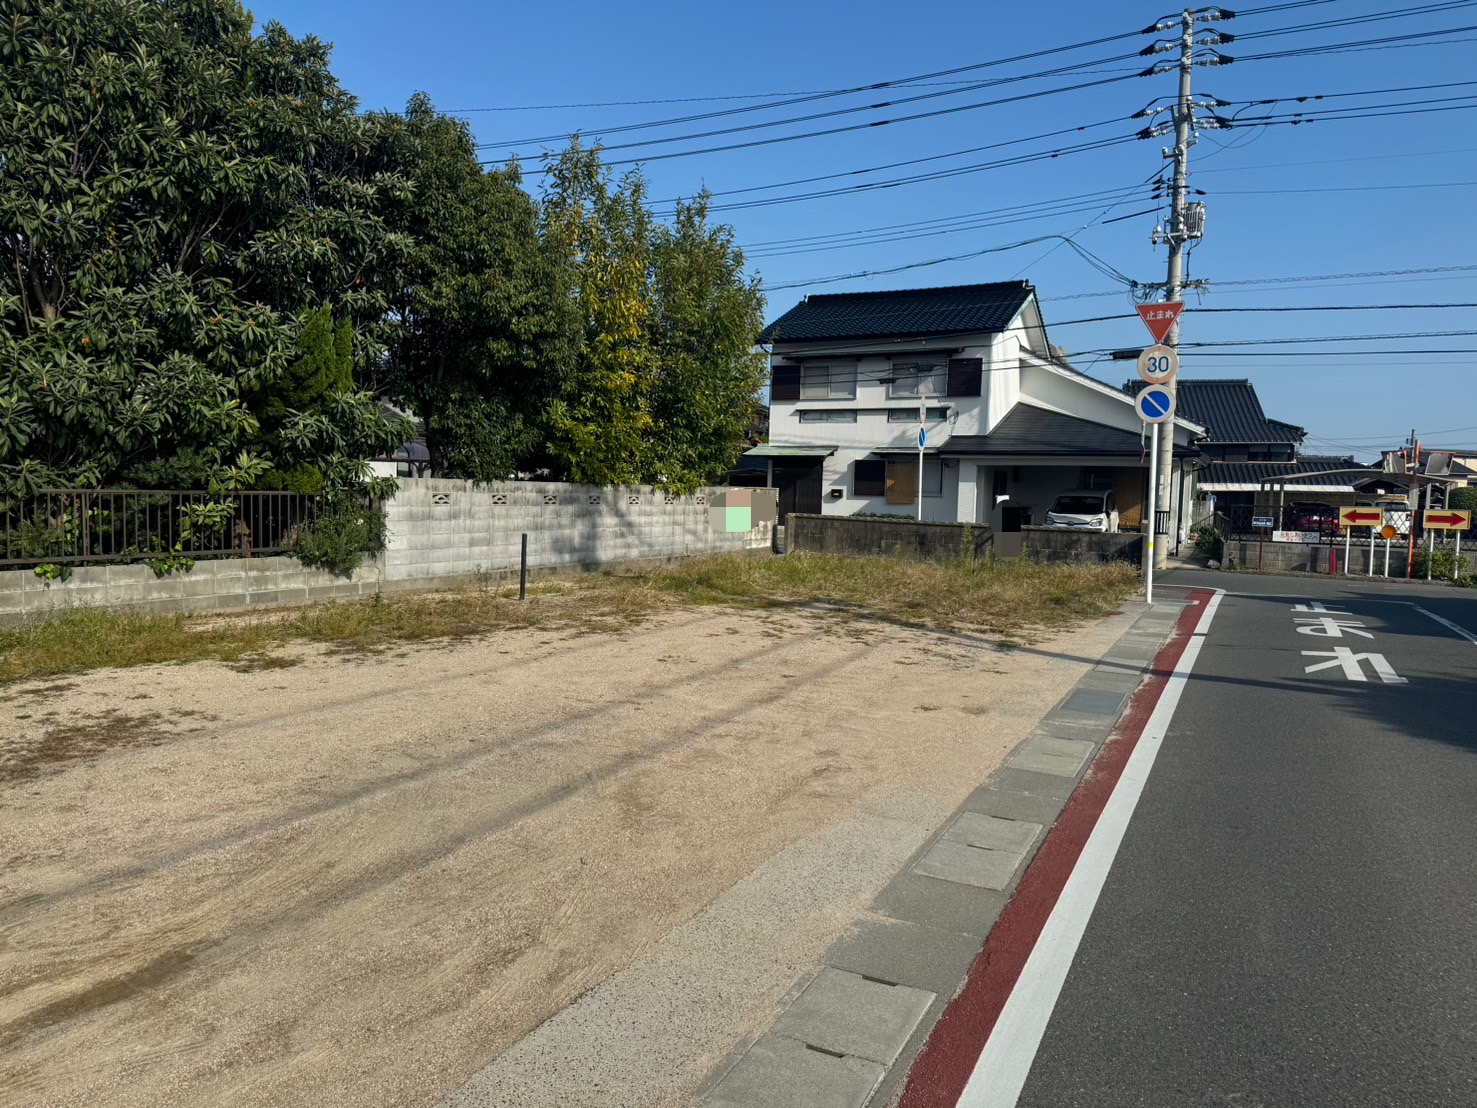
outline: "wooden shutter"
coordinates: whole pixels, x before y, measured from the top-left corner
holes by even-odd
[[[801,366],[797,364],[775,364],[772,370],[771,401],[796,401],[800,400],[801,384]]]
[[[882,460],[860,460],[854,463],[854,495],[860,497],[872,497],[883,496],[887,494],[886,463]]]
[[[982,358],[965,358],[963,359],[951,359],[948,363],[946,395],[950,397],[978,397],[982,395]]]
[[[888,461],[887,466],[887,504],[908,505],[914,504],[916,500],[918,480],[918,468],[916,462],[896,462]]]

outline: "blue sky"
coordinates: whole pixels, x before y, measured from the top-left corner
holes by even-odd
[[[1116,384],[1133,373],[1100,352],[1146,344],[1124,280],[1163,281],[1167,254],[1148,240],[1163,207],[1149,195],[1166,141],[1129,139],[1146,122],[1129,116],[1176,89],[1175,75],[1131,76],[1168,55],[1140,59],[1137,50],[1171,35],[1140,35],[982,68],[983,64],[1136,31],[1176,13],[1172,7],[1068,0],[1048,6],[968,3],[811,3],[494,5],[457,0],[427,6],[377,0],[274,0],[250,5],[256,16],[335,43],[333,70],[364,107],[401,109],[413,91],[426,90],[440,109],[464,115],[494,162],[518,154],[536,192],[540,154],[572,131],[604,139],[608,160],[639,158],[656,202],[711,189],[716,217],[728,222],[769,291],[770,319],[809,293],[1031,279],[1042,298],[1050,336],[1079,367]],[[1207,206],[1206,238],[1190,254],[1189,275],[1210,283],[1188,299],[1181,341],[1244,343],[1182,353],[1183,376],[1251,378],[1269,415],[1309,428],[1308,452],[1360,454],[1399,444],[1413,427],[1429,445],[1477,446],[1477,353],[1420,353],[1477,350],[1477,334],[1361,340],[1358,336],[1477,330],[1477,308],[1375,310],[1369,306],[1477,303],[1477,113],[1477,3],[1472,0],[1266,0],[1209,27],[1238,36],[1218,49],[1235,64],[1195,70],[1195,93],[1234,102],[1219,111],[1240,121],[1338,109],[1333,119],[1203,132],[1191,156],[1192,183]],[[729,150],[685,153],[957,107],[947,114]],[[927,76],[925,80],[776,107],[768,102]],[[758,110],[617,133],[609,129],[759,105]],[[855,187],[933,171],[968,170],[929,180],[856,191]],[[851,187],[842,194],[740,208],[727,205]],[[1254,56],[1364,42],[1358,48],[1274,59]],[[1051,151],[1122,138],[1130,140],[1048,158]],[[752,126],[853,108],[865,110],[766,127]],[[1022,164],[969,170],[985,162],[1034,155]],[[1365,310],[1249,312],[1314,305]],[[739,127],[751,129],[701,139],[682,136]],[[1285,279],[1384,273],[1316,282]]]

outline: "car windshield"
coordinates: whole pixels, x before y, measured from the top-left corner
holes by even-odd
[[[1051,511],[1054,513],[1080,515],[1094,515],[1103,513],[1103,497],[1065,495],[1058,497]]]

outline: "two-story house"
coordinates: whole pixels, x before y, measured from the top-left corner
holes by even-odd
[[[924,520],[977,522],[1008,531],[1041,521],[1056,496],[1069,488],[1114,488],[1124,529],[1139,529],[1147,489],[1148,437],[1128,395],[1053,358],[1034,288],[1026,281],[935,288],[810,295],[767,327],[761,337],[771,351],[770,441],[749,454],[769,459],[769,484],[779,490],[781,512],[917,514],[920,483]],[[1169,533],[1176,533],[1190,491],[1187,464],[1201,428],[1181,418],[1170,425],[1176,442]],[[920,479],[919,426],[926,432]]]

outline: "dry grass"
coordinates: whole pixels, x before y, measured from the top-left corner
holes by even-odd
[[[1114,612],[1137,587],[1137,575],[1126,565],[1047,565],[1023,559],[990,563],[937,563],[829,555],[792,554],[783,558],[697,557],[641,578],[650,588],[696,604],[732,604],[757,607],[830,605],[864,616],[941,629],[967,629],[1007,635],[1059,628]]]
[[[539,585],[522,604],[507,591],[473,590],[328,603],[245,615],[152,615],[83,607],[0,631],[0,682],[27,680],[99,668],[214,659],[248,670],[293,664],[272,650],[290,642],[326,643],[339,652],[359,653],[411,642],[454,641],[498,630],[532,627],[598,633],[624,629],[658,611],[693,605],[726,605],[750,608],[822,606],[861,618],[888,620],[910,625],[1014,635],[1059,628],[1111,613],[1136,589],[1136,574],[1124,566],[1049,566],[1024,561],[978,565],[923,563],[890,559],[794,554],[781,558],[722,555],[688,559],[673,566],[644,573],[599,575]]]

